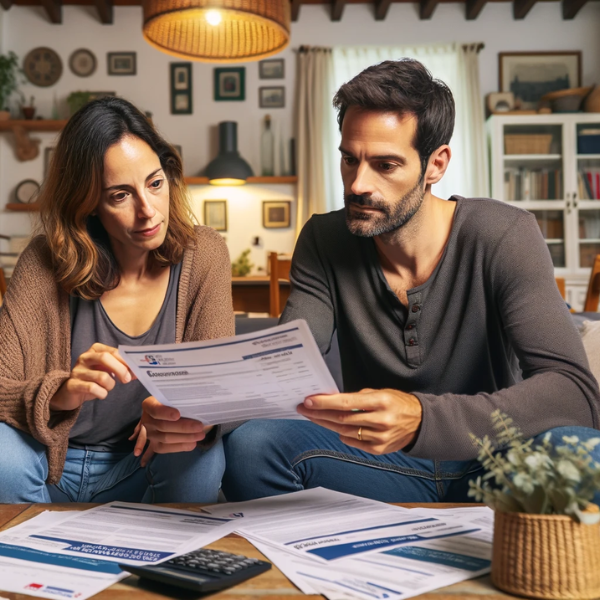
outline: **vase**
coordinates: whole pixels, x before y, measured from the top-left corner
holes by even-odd
[[[491,581],[496,587],[510,593],[531,598],[554,599],[591,599],[600,597],[600,523],[588,525],[577,522],[568,515],[540,515],[521,513],[507,513],[496,511],[495,517]],[[591,510],[597,511],[598,507],[591,505]]]

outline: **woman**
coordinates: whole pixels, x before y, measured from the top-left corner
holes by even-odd
[[[89,103],[69,120],[60,138],[40,198],[43,235],[36,236],[18,260],[0,315],[0,502],[104,502],[116,500],[144,502],[215,502],[224,465],[221,440],[207,442],[203,425],[190,421],[180,448],[194,451],[153,456],[153,449],[160,450],[160,441],[153,442],[142,457],[146,439],[146,429],[139,423],[142,401],[149,395],[134,377],[116,350],[118,344],[137,345],[160,344],[222,337],[234,334],[228,250],[219,234],[206,227],[193,227],[179,155],[157,133],[145,116],[127,101],[111,97]]]

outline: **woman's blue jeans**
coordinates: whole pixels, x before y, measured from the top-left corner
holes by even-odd
[[[281,420],[257,420],[246,422],[224,438],[226,468],[222,488],[228,501],[241,501],[322,486],[331,489],[386,502],[474,502],[467,494],[469,487],[468,482],[483,473],[479,461],[436,461],[414,458],[400,451],[384,455],[373,455],[343,444],[336,433],[307,421]],[[575,434],[581,441],[600,436],[600,431],[583,427],[561,427],[552,430],[552,444],[563,445],[562,436]],[[600,462],[600,445],[593,452],[595,460]],[[600,503],[600,490],[595,495],[594,502]],[[544,433],[535,437],[540,443]]]
[[[115,501],[154,503],[183,502],[216,503],[225,465],[222,441],[218,442],[207,451],[199,450],[171,454],[155,455],[146,467],[141,467],[139,458],[130,453],[101,452],[69,448],[62,477],[57,485],[47,485],[48,469],[45,446],[29,435],[4,423],[0,423],[0,503],[94,502],[101,503]]]

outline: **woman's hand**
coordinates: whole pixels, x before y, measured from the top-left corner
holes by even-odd
[[[386,454],[400,450],[414,441],[420,426],[422,417],[422,405],[416,396],[396,390],[388,389],[378,390],[364,389],[359,392],[327,395],[317,395],[306,398],[303,404],[298,406],[297,411],[310,420],[339,434],[341,441],[347,445],[363,450],[372,454]]]
[[[213,426],[204,426],[200,421],[181,417],[177,409],[163,405],[155,398],[151,396],[144,400],[142,416],[140,423],[145,431],[145,435],[151,441],[148,449],[142,458],[142,466],[146,465],[154,453],[162,454],[195,450],[198,441],[204,440],[207,432],[211,430]],[[139,436],[136,450],[139,445],[143,448]]]
[[[89,350],[80,355],[71,372],[70,376],[57,391],[50,401],[50,409],[60,411],[72,410],[79,407],[86,401],[96,399],[105,399],[116,384],[116,379],[122,383],[128,383],[135,377],[120,355],[118,349],[95,342]]]

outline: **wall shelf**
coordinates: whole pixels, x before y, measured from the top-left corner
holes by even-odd
[[[0,132],[12,132],[15,138],[15,152],[16,158],[20,161],[27,161],[35,159],[39,154],[39,149],[40,139],[30,139],[30,132],[59,132],[66,124],[67,120],[29,120],[10,119],[0,121]]]
[[[297,176],[278,176],[272,177],[255,176],[247,178],[247,183],[252,184],[293,184],[297,183]],[[187,185],[208,185],[209,181],[208,177],[185,177],[184,180]]]

